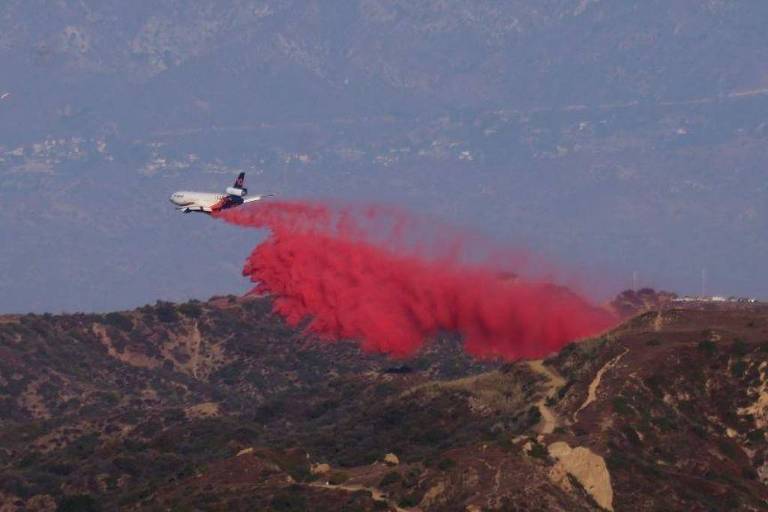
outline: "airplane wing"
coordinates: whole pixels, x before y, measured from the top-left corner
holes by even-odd
[[[185,207],[176,208],[177,211],[184,213],[199,212],[204,213],[208,213],[208,214],[212,213],[212,210],[213,209],[199,206],[189,206]]]
[[[273,194],[264,194],[262,195],[257,195],[250,197],[245,198],[243,202],[246,203],[257,201],[267,197],[271,197],[275,195]]]

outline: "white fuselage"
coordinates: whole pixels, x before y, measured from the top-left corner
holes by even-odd
[[[180,191],[172,194],[169,199],[174,204],[180,207],[198,207],[206,209],[213,209],[214,206],[222,202],[228,195],[217,193],[198,192],[190,191]]]
[[[232,186],[226,188],[225,193],[196,192],[192,191],[179,191],[172,194],[169,199],[173,204],[177,206],[177,210],[186,213],[197,212],[207,214],[214,214],[219,211],[240,206],[246,203],[260,200],[265,197],[271,196],[271,194],[262,195],[248,196],[248,190],[244,186],[245,172],[241,172]]]

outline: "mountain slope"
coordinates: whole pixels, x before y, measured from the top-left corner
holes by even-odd
[[[692,305],[640,314],[602,337],[572,345],[542,363],[475,364],[462,354],[458,340],[441,336],[414,360],[399,362],[359,353],[353,344],[324,344],[289,329],[271,314],[267,298],[236,299],[232,297],[179,305],[164,303],[109,315],[7,316],[0,321],[0,491],[5,510],[52,510],[57,506],[99,506],[104,510],[162,508],[221,510],[396,510],[525,510],[533,504],[540,510],[622,510],[761,509],[768,499],[766,377],[768,362],[768,308],[757,305]]]

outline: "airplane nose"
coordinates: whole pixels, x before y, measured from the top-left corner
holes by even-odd
[[[173,194],[169,197],[169,201],[174,204],[177,204],[176,200]]]

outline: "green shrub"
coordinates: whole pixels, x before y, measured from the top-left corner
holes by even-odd
[[[401,481],[402,477],[399,472],[391,471],[384,475],[382,479],[379,484],[380,487],[384,487],[395,484]]]
[[[331,485],[341,485],[349,479],[349,474],[345,472],[340,471],[336,471],[331,474],[328,481]]]
[[[95,433],[90,433],[81,436],[72,442],[67,448],[70,453],[82,457],[86,457],[94,453],[99,443],[99,435]]]
[[[628,457],[624,456],[622,451],[615,447],[611,448],[611,452],[606,459],[606,463],[610,472],[619,471],[629,471],[633,465],[633,461]]]
[[[92,496],[85,494],[66,496],[59,504],[56,510],[58,512],[99,512],[101,509]]]
[[[51,463],[46,469],[49,473],[54,474],[60,476],[68,476],[72,472],[74,468],[71,464],[63,463]]]
[[[629,426],[625,426],[622,430],[624,434],[630,442],[634,445],[638,446],[642,444],[639,436],[636,430]]]
[[[564,386],[559,389],[557,393],[558,399],[563,399],[573,384],[573,381],[568,381]]]
[[[441,471],[447,471],[451,469],[456,466],[456,462],[452,459],[447,457],[440,460],[437,466]]]
[[[749,346],[744,340],[740,338],[736,338],[730,348],[730,352],[737,357],[742,357],[748,354],[749,350]]]
[[[203,311],[202,307],[198,304],[194,302],[190,302],[182,304],[178,307],[179,312],[185,316],[191,318],[196,318],[200,317]]]
[[[534,443],[530,450],[527,452],[529,456],[540,459],[545,460],[549,459],[549,454],[546,448],[542,444],[538,443]]]
[[[695,424],[691,426],[691,429],[694,434],[701,439],[705,439],[707,436],[707,432],[706,428],[701,425]]]
[[[113,406],[119,403],[120,399],[120,395],[116,392],[112,391],[106,391],[97,394],[98,398],[102,401],[107,403],[108,405]]]
[[[707,354],[711,355],[715,353],[717,349],[716,345],[713,341],[709,340],[703,340],[698,343],[697,348],[703,352],[707,353]]]
[[[622,396],[618,396],[613,398],[612,402],[613,408],[615,412],[621,415],[628,415],[632,413],[632,409],[629,404],[628,400]]]
[[[745,455],[744,454],[740,447],[733,442],[729,440],[725,439],[719,439],[717,443],[719,449],[724,455],[732,460],[738,460]]]
[[[739,360],[733,364],[731,368],[731,372],[732,376],[738,378],[743,376],[747,369],[747,364],[744,360]]]
[[[373,393],[378,397],[382,397],[386,396],[391,395],[396,392],[397,388],[391,384],[386,382],[377,385]]]
[[[741,469],[741,474],[743,478],[750,480],[757,480],[759,477],[758,473],[751,467],[747,466],[746,466]]]
[[[655,397],[660,398],[663,396],[663,388],[664,380],[661,376],[657,374],[653,374],[643,379],[644,384],[651,390]]]
[[[104,323],[111,326],[115,327],[125,332],[129,332],[133,330],[134,326],[132,320],[124,314],[113,312],[105,315],[104,319]]]
[[[419,478],[421,475],[421,470],[415,467],[411,467],[407,472],[403,481],[405,487],[411,488],[419,484]]]
[[[307,510],[307,502],[305,497],[290,489],[275,496],[270,503],[270,505],[273,509],[280,512],[302,512]]]
[[[497,443],[499,447],[503,450],[507,452],[516,451],[517,447],[513,441],[513,437],[507,433],[500,433],[497,438]]]
[[[173,304],[169,303],[159,302],[159,300],[155,308],[155,314],[158,320],[165,323],[172,323],[178,321],[178,315],[175,308]]]

